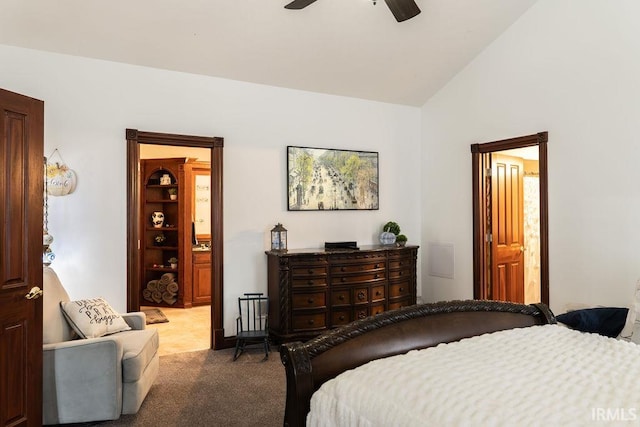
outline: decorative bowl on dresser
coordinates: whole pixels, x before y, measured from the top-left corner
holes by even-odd
[[[352,249],[328,250],[316,249],[289,250],[288,252],[266,251],[268,259],[269,326],[271,337],[277,342],[286,342],[296,340],[306,340],[316,336],[327,330],[365,317],[416,303],[416,267],[418,246],[398,247],[376,245]]]

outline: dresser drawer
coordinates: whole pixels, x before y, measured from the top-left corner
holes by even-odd
[[[377,262],[381,262],[383,267],[388,256],[383,253],[378,253],[361,251],[357,253],[355,252],[349,254],[337,253],[332,257],[330,261],[331,265],[359,264],[364,264]]]
[[[306,288],[322,286],[325,287],[327,286],[327,282],[326,277],[309,277],[307,278],[298,278],[292,280],[292,287],[297,288]]]
[[[322,329],[326,328],[326,317],[325,313],[305,314],[300,314],[296,313],[293,317],[293,329],[297,331],[311,330],[318,329]]]
[[[351,305],[351,289],[341,289],[337,290],[331,290],[331,304],[334,306]]]
[[[397,309],[411,305],[409,299],[403,299],[403,300],[391,302],[389,304],[389,310],[393,310]]]
[[[397,258],[393,259],[389,259],[389,268],[392,269],[399,269],[405,267],[409,267],[409,268],[413,265],[413,261],[409,258]]]
[[[331,315],[331,324],[333,327],[348,324],[351,320],[351,310],[342,310],[338,311],[333,311]]]
[[[358,288],[354,289],[354,294],[353,298],[354,304],[358,304],[365,303],[369,302],[369,292],[368,288]]]
[[[326,266],[302,266],[298,267],[292,268],[292,276],[294,280],[298,279],[302,279],[312,277],[325,277],[327,273]]]
[[[296,268],[300,266],[325,266],[328,264],[327,257],[322,255],[314,256],[307,256],[309,255],[301,257],[293,257],[290,261],[290,265],[292,268]]]
[[[315,293],[294,293],[292,300],[293,309],[314,308],[322,308],[326,307],[326,292],[317,292]]]
[[[410,294],[410,288],[409,284],[405,282],[401,282],[401,283],[390,284],[389,287],[389,297],[392,298],[398,297],[407,296]]]
[[[362,307],[360,308],[355,308],[354,311],[354,320],[358,320],[363,319],[369,316],[369,311],[368,307]]]
[[[332,277],[331,281],[333,285],[347,284],[354,283],[362,283],[376,281],[382,281],[386,279],[385,271],[381,269],[381,271],[369,273],[362,274],[358,274],[333,276]]]
[[[384,285],[381,285],[377,286],[373,286],[371,289],[371,301],[373,302],[386,299],[385,298],[385,287]]]
[[[379,270],[383,270],[386,264],[384,259],[381,260],[371,261],[365,263],[351,264],[338,265],[330,267],[331,274],[335,275],[343,273],[352,273],[374,271]]]
[[[406,269],[393,270],[389,272],[389,278],[390,280],[402,278],[408,278],[413,276],[411,269],[412,268],[404,268]]]
[[[385,311],[384,303],[379,303],[381,304],[372,304],[370,308],[370,312],[372,316],[375,315],[382,313]]]

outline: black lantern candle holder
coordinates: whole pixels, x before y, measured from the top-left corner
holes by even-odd
[[[271,250],[274,251],[287,252],[287,231],[279,222],[271,231]]]

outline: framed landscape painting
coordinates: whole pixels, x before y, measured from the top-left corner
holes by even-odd
[[[287,178],[288,196],[288,210],[292,211],[343,210],[375,210],[379,209],[378,196],[378,153],[376,152],[313,148],[307,147],[287,146],[287,154],[288,174]]]

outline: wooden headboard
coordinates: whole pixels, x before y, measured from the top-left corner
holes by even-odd
[[[304,426],[312,394],[325,382],[348,370],[376,359],[402,354],[414,349],[422,349],[486,333],[515,328],[557,323],[553,314],[545,304],[526,305],[493,301],[470,300],[466,301],[453,301],[411,306],[369,317],[330,331],[304,343],[298,342],[284,344],[280,350],[281,359],[286,371],[287,381],[287,393],[284,426]]]

